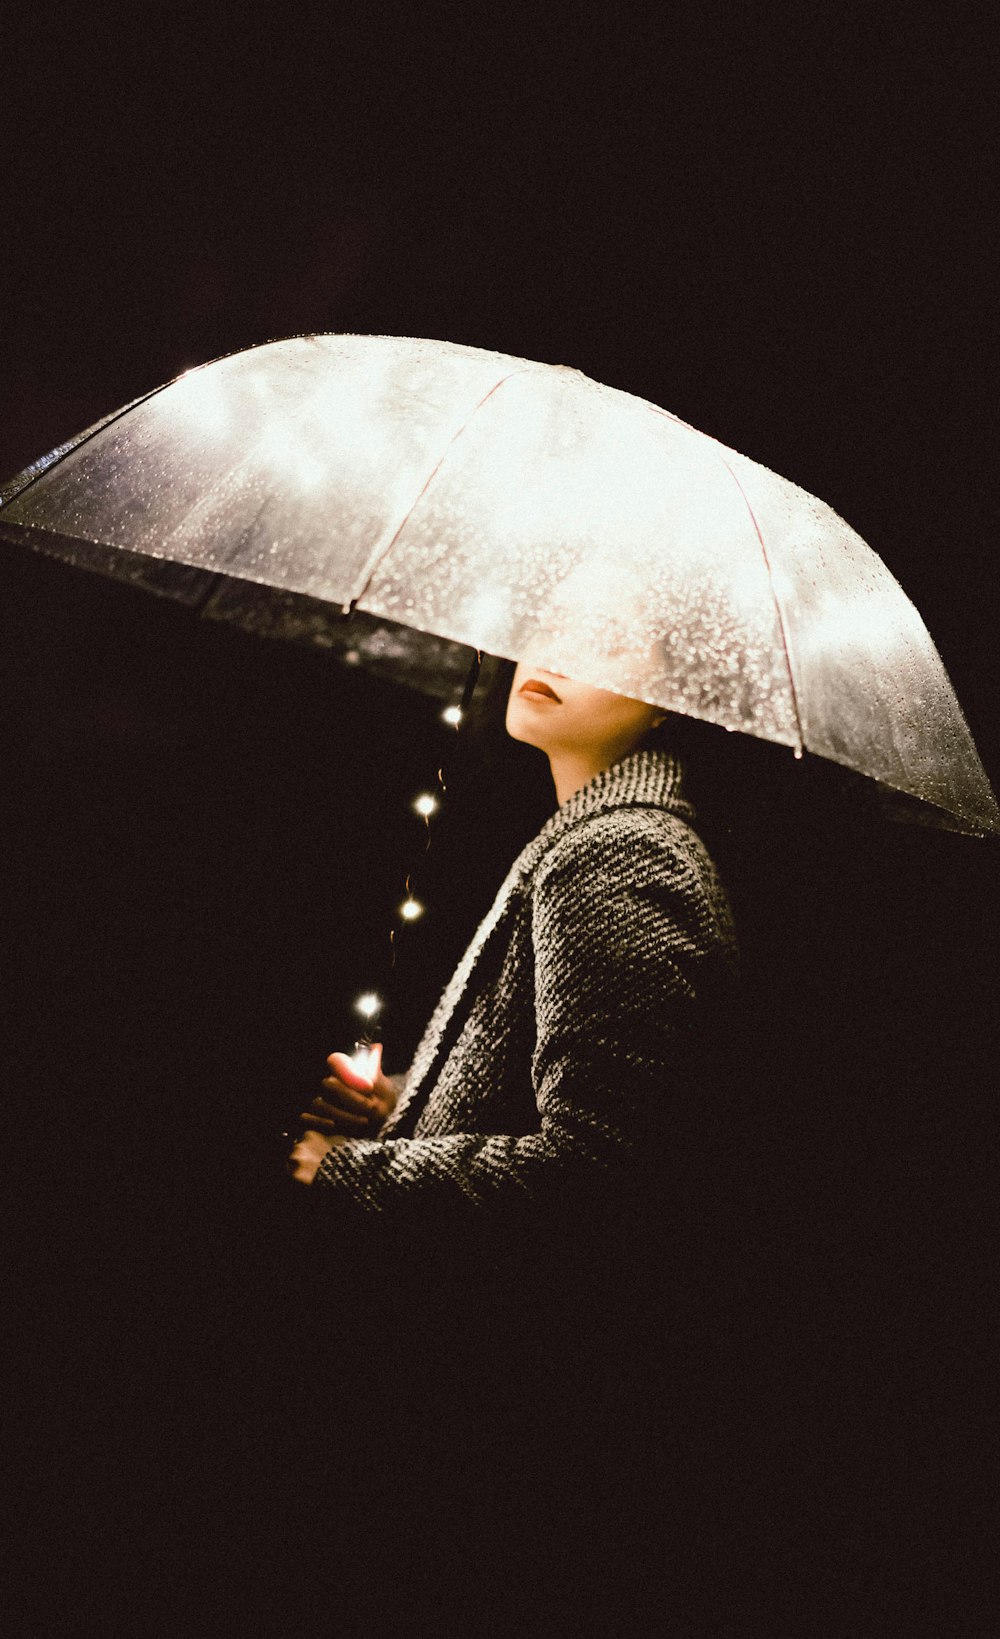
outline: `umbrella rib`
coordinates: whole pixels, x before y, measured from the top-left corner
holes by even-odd
[[[792,663],[790,642],[780,602],[774,587],[772,567],[766,545],[753,508],[738,477],[724,456],[720,454],[720,458],[737,487],[746,506],[759,542],[768,577],[768,583],[776,611],[790,687],[792,706],[794,712],[799,743],[798,754],[804,747],[803,729]]]
[[[76,451],[98,434],[125,415],[161,392],[172,383],[165,383],[141,395],[115,411],[111,412],[73,438],[61,444],[34,462],[0,486],[0,505],[7,505],[17,499],[51,468],[67,455]]]
[[[483,406],[504,383],[515,375],[527,373],[523,371],[511,371],[493,384],[471,411],[449,440],[444,450],[389,541],[384,547],[376,549],[357,577],[356,588],[349,602],[344,605],[344,614],[351,613],[360,599],[367,591],[376,569],[395,545],[420,502],[434,480],[455,444]]]
[[[775,591],[772,567],[764,539],[752,506],[739,479],[722,452],[727,448],[719,439],[696,428],[679,417],[659,406],[650,404],[650,408],[660,415],[702,438],[717,445],[723,464],[739,490],[749,515],[759,542],[768,578],[768,583],[776,611],[788,678],[798,737],[797,755],[804,747],[803,729],[791,657],[791,646],[780,602]]]

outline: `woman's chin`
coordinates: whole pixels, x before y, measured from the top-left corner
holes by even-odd
[[[532,725],[516,720],[508,720],[506,727],[508,736],[513,739],[547,754],[547,748],[540,738],[537,732],[532,730]]]

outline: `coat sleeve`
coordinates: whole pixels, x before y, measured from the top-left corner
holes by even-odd
[[[537,871],[531,899],[536,1037],[530,1070],[540,1126],[524,1136],[469,1134],[346,1142],[327,1154],[314,1183],[356,1211],[387,1213],[452,1205],[478,1215],[535,1205],[558,1214],[568,1199],[591,1203],[620,1184],[641,1154],[668,1134],[682,1079],[688,1079],[692,1026],[701,1010],[703,983],[717,965],[727,937],[711,889],[711,865],[690,848],[674,847],[669,816],[633,813],[634,824],[605,824],[602,816],[558,839]]]

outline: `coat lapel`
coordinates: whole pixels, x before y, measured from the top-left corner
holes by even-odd
[[[695,816],[682,791],[682,770],[677,759],[662,751],[637,751],[603,772],[568,798],[515,860],[488,914],[479,927],[440,1000],[417,1049],[403,1093],[381,1136],[388,1138],[398,1135],[405,1116],[414,1112],[421,1088],[425,1085],[448,1026],[487,947],[518,906],[540,860],[561,834],[590,815],[621,806],[651,806],[667,808],[690,824]]]
[[[490,910],[478,929],[437,1005],[414,1057],[403,1093],[392,1116],[382,1129],[382,1136],[391,1137],[396,1133],[406,1113],[414,1108],[415,1100],[426,1079],[448,1025],[488,944],[519,902],[521,888],[531,872],[541,835],[527,845],[512,866]]]

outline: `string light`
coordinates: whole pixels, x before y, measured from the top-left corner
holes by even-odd
[[[466,683],[461,704],[448,705],[441,713],[442,722],[456,729],[460,726],[472,697],[482,656],[477,650],[476,659]],[[367,1033],[362,1040],[355,1043],[352,1065],[366,1080],[373,1080],[376,1068],[374,1051]],[[427,848],[430,844],[431,829],[429,822],[440,806],[439,797],[430,792],[421,792],[412,800],[412,810],[425,821]],[[410,893],[410,877],[406,878],[404,889],[405,897],[397,909],[402,922],[412,923],[424,914],[425,906]],[[374,992],[365,992],[356,998],[353,1009],[367,1021],[372,1021],[382,1011],[383,999]],[[390,967],[395,967],[397,929],[393,927],[389,930]],[[349,665],[358,665],[362,658],[360,651],[354,646],[346,651],[344,658]],[[438,769],[438,780],[442,794],[446,789],[443,769]],[[353,612],[353,604],[347,603],[342,610],[346,616]]]

